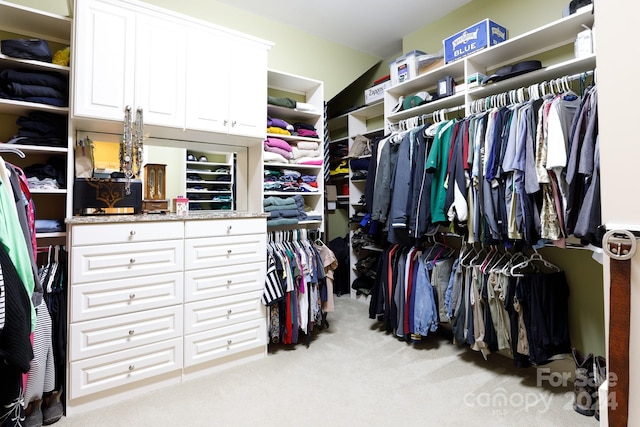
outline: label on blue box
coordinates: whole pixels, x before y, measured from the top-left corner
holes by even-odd
[[[488,19],[482,21],[444,40],[443,39],[444,51],[445,64],[461,58],[462,58],[482,49],[502,42],[507,39],[507,29]]]

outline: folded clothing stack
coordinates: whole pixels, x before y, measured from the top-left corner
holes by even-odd
[[[294,127],[283,119],[275,118],[267,116],[267,133],[275,134],[290,135],[294,131]]]
[[[264,142],[264,146],[265,156],[264,161],[269,162],[288,163],[292,156],[292,148],[290,144],[286,141],[282,139],[274,137],[267,137]],[[268,153],[274,154],[278,156],[270,155],[265,155]]]
[[[45,112],[35,111],[26,116],[19,116],[15,123],[20,127],[18,131],[8,143],[24,144],[29,145],[36,145],[57,146],[62,147],[67,145],[66,139],[67,135],[67,119],[66,115],[61,115]]]
[[[5,69],[0,72],[0,98],[8,99],[52,105],[60,107],[68,107],[68,79],[61,75],[56,73],[52,73],[22,69]]]
[[[272,226],[279,225],[296,224],[307,216],[302,215],[297,202],[294,197],[281,197],[271,196],[264,199],[264,211],[268,213],[267,224]]]

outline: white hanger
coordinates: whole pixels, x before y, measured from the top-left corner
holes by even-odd
[[[17,155],[21,158],[25,159],[25,154],[19,149],[10,145],[3,144],[0,148],[0,153],[4,152],[8,153],[12,153]]]

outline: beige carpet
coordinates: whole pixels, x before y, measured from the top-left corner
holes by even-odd
[[[495,354],[484,360],[480,353],[453,345],[444,334],[433,334],[423,343],[407,344],[380,330],[378,323],[368,318],[368,305],[344,297],[336,298],[336,312],[328,314],[329,329],[315,332],[310,347],[300,344],[293,347],[272,348],[267,358],[207,377],[199,378],[108,407],[62,419],[55,426],[278,426],[314,427],[319,426],[416,426],[426,425],[451,426],[599,426],[594,418],[580,415],[572,410],[573,395],[570,387],[551,387],[547,380],[537,387],[536,369],[516,369],[509,358]]]

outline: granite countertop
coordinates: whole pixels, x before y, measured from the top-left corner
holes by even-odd
[[[191,212],[187,215],[178,215],[174,213],[161,214],[113,215],[99,215],[77,216],[65,219],[65,224],[88,224],[138,222],[167,221],[184,221],[197,220],[220,219],[253,218],[267,218],[269,213],[262,213],[239,211],[206,211],[201,212]]]

